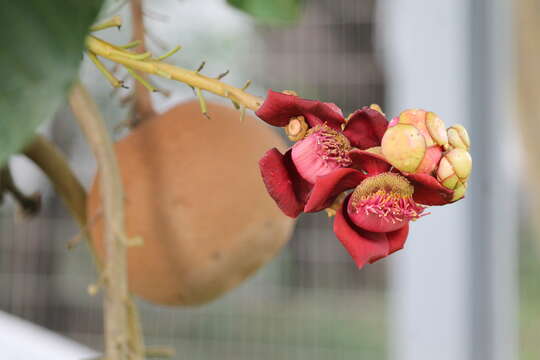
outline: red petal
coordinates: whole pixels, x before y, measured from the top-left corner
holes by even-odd
[[[344,206],[337,210],[334,222],[334,231],[337,237],[352,257],[359,268],[363,267],[367,263],[372,263],[389,255],[389,242],[385,233],[378,233],[366,231],[355,226],[347,217],[346,208],[350,195],[344,200]]]
[[[353,163],[352,167],[356,169],[365,171],[371,176],[390,171],[391,166],[384,158],[383,156],[378,154],[363,150],[353,149],[348,154]]]
[[[313,100],[303,99],[293,95],[289,95],[269,90],[266,98],[264,102],[256,112],[257,116],[266,122],[274,126],[282,127],[287,125],[291,117],[302,115],[311,127],[325,123],[329,126],[337,130],[341,130],[341,124],[345,122],[343,116],[336,105]]]
[[[362,173],[354,169],[348,168],[339,168],[327,175],[318,177],[313,187],[308,200],[304,208],[304,212],[314,212],[322,210],[330,206],[335,197],[342,193],[344,191],[355,187],[367,176]]]
[[[395,231],[386,233],[388,239],[389,245],[389,255],[403,248],[407,238],[409,231],[409,222],[406,225],[399,229]]]
[[[294,188],[293,181],[289,172],[283,155],[275,148],[273,148],[265,153],[265,154],[259,161],[259,166],[264,183],[270,195],[275,201],[280,209],[288,216],[295,218],[300,214],[303,208],[303,204],[297,199]]]
[[[433,176],[426,174],[406,174],[405,176],[409,179],[414,187],[413,200],[419,204],[428,205],[444,205],[450,202],[453,195],[453,191],[441,185]]]
[[[292,159],[292,148],[285,153],[284,158],[284,163],[287,168],[288,172],[293,184],[293,188],[297,198],[302,207],[305,205],[313,187],[313,185],[306,180],[301,176],[296,168]]]
[[[381,145],[381,140],[388,126],[388,122],[384,115],[377,111],[366,107],[354,112],[349,119],[343,132],[351,142],[351,145],[360,149],[365,149]]]

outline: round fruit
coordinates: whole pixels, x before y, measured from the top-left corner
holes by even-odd
[[[210,120],[202,115],[197,102],[189,102],[178,106],[143,123],[115,145],[125,193],[125,224],[128,237],[141,236],[144,242],[142,246],[128,247],[129,288],[131,292],[151,302],[169,305],[195,305],[211,301],[240,283],[273,257],[290,237],[293,221],[282,214],[265,190],[258,168],[258,159],[270,148],[283,145],[281,138],[260,121],[248,116],[240,124],[238,112],[231,108],[209,103]],[[102,207],[99,186],[96,175],[88,199],[88,216],[92,240],[101,259],[104,255]]]

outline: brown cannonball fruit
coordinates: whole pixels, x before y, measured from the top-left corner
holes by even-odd
[[[203,117],[197,102],[192,101],[178,106],[143,123],[115,145],[125,193],[125,223],[127,235],[143,237],[144,245],[128,247],[129,288],[131,292],[153,303],[171,305],[195,305],[210,301],[239,284],[256,270],[271,259],[290,237],[293,221],[282,214],[265,190],[258,168],[258,159],[270,148],[284,146],[281,138],[262,122],[249,116],[240,124],[238,111],[218,104],[207,104],[211,119]],[[102,205],[97,175],[89,194],[87,216],[90,226],[92,240],[101,259],[104,255]]]

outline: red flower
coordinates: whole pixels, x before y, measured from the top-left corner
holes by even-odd
[[[430,203],[447,203],[452,196],[452,191],[439,184],[437,180],[430,175],[422,174],[405,174],[395,171],[389,163],[380,155],[369,151],[354,149],[349,153],[352,163],[350,170],[362,174],[363,178],[354,184],[337,171],[319,178],[317,185],[313,188],[305,208],[306,212],[322,210],[332,195],[354,188],[353,192],[347,196],[337,210],[334,225],[334,232],[355,261],[358,267],[378,260],[402,248],[407,238],[409,221],[422,217],[426,205]]]
[[[355,111],[346,122],[340,110],[336,105],[312,100],[306,100],[293,95],[283,94],[269,90],[266,100],[256,113],[261,119],[274,126],[286,126],[291,118],[301,116],[305,117],[309,127],[306,137],[298,142],[283,155],[275,148],[268,151],[259,162],[262,176],[268,191],[283,212],[290,217],[296,217],[302,212],[310,212],[319,211],[331,205],[336,196],[346,189],[333,190],[334,184],[327,181],[320,181],[319,178],[335,171],[340,178],[340,182],[353,188],[364,178],[364,174],[351,168],[347,153],[354,147],[363,150],[381,145],[381,140],[388,126],[388,121],[379,111],[366,107]],[[443,189],[435,178],[419,174],[410,177],[415,187],[415,200],[425,205],[440,205],[448,202],[450,195]],[[317,208],[313,207],[309,202],[314,188],[328,194],[323,204],[316,198]]]
[[[357,111],[346,121],[340,109],[335,104],[303,99],[296,96],[275,92],[270,90],[266,100],[256,113],[261,119],[274,126],[287,126],[291,118],[301,116],[306,120],[308,129],[306,136],[283,155],[275,148],[268,151],[259,162],[262,176],[269,193],[283,212],[294,219],[302,212],[319,177],[337,171],[344,176],[343,182],[357,183],[364,175],[347,167],[351,164],[347,154],[353,147],[368,148],[379,142],[387,126],[387,120],[381,113],[367,107]],[[327,200],[326,207],[330,206],[334,198],[340,194],[330,191],[331,196]],[[328,187],[332,185],[327,183],[318,186]]]
[[[419,110],[407,110],[389,124],[381,111],[368,107],[357,110],[346,120],[337,106],[333,104],[303,99],[296,96],[269,91],[267,98],[256,114],[265,121],[275,126],[286,126],[298,132],[292,135],[300,140],[283,155],[275,148],[268,151],[259,162],[263,180],[270,194],[284,213],[295,218],[302,212],[315,212],[331,207],[335,209],[334,232],[359,267],[376,261],[402,248],[408,235],[410,221],[423,217],[426,205],[443,205],[456,200],[453,189],[460,189],[459,196],[465,190],[470,167],[468,152],[462,148],[469,145],[461,127],[454,130],[454,141],[448,144],[443,122],[434,114]],[[437,171],[438,164],[446,150],[444,169]],[[461,149],[452,150],[453,143],[459,144]],[[350,194],[344,195],[350,189],[355,189]]]

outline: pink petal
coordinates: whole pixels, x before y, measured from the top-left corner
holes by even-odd
[[[439,163],[441,159],[442,155],[442,150],[440,146],[432,146],[427,149],[424,158],[414,173],[420,173],[429,174],[433,173],[433,172]]]
[[[389,245],[389,255],[403,248],[408,236],[409,230],[409,222],[405,226],[395,231],[386,233],[388,239]]]
[[[264,183],[270,195],[275,201],[280,209],[288,216],[295,218],[300,214],[303,208],[303,204],[297,198],[294,187],[292,178],[289,172],[283,155],[275,148],[273,148],[265,153],[265,154],[259,161],[259,166]]]
[[[450,202],[453,195],[453,191],[441,185],[434,176],[426,174],[404,174],[411,182],[414,187],[413,200],[418,203],[425,205],[444,205]]]
[[[345,122],[340,110],[335,104],[306,99],[269,90],[266,98],[264,102],[256,112],[257,116],[266,122],[274,126],[282,127],[287,125],[291,117],[303,115],[311,127],[325,123],[330,127],[341,131],[341,124]]]
[[[372,263],[389,255],[389,242],[385,233],[380,233],[370,232],[359,228],[352,224],[346,213],[346,207],[350,197],[345,198],[344,206],[337,210],[334,222],[334,231],[337,237],[354,260],[359,269],[368,263]]]
[[[379,111],[365,107],[354,112],[349,119],[343,132],[350,141],[352,146],[356,147],[362,150],[381,145],[381,140],[388,126],[388,121]]]
[[[356,149],[352,149],[348,154],[353,163],[352,167],[356,169],[365,171],[371,176],[390,171],[391,166],[384,158],[382,155],[377,154],[367,151]]]
[[[340,194],[344,191],[355,187],[367,176],[362,173],[354,169],[348,168],[339,168],[327,175],[318,177],[313,187],[310,195],[304,208],[304,212],[313,212],[320,211],[330,206],[332,201]]]

